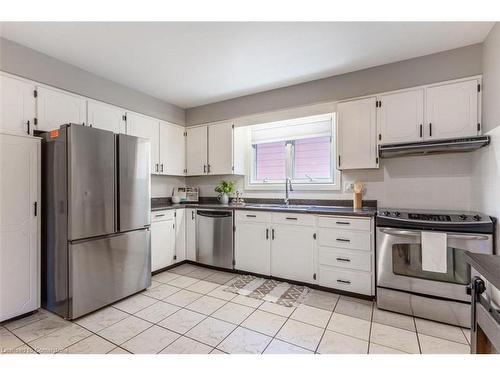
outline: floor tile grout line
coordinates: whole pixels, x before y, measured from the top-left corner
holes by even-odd
[[[417,328],[416,321],[414,317],[412,317],[413,322],[415,327],[415,332],[417,340],[417,342],[419,350],[419,354],[423,354],[420,342],[419,333]]]
[[[368,338],[368,342],[367,353],[365,354],[370,354],[371,338],[372,329],[373,323],[374,312],[375,308],[373,303],[372,305],[372,309],[371,313],[370,326]]]
[[[322,341],[332,318],[336,308],[340,300],[340,296],[339,296],[336,301],[327,323],[325,327],[322,335],[314,351],[315,354],[319,354],[318,349],[319,351],[319,347]]]

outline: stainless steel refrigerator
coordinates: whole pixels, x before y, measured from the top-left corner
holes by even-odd
[[[43,134],[42,153],[42,306],[47,309],[67,319],[74,319],[149,287],[151,282],[150,216],[150,141],[145,139],[69,123],[59,129]]]

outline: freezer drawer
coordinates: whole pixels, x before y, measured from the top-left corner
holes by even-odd
[[[196,261],[200,263],[229,269],[233,269],[233,211],[223,211],[197,210],[196,217]]]
[[[92,240],[69,244],[69,260],[70,264],[69,273],[70,293],[69,318],[73,319],[88,313],[149,287],[151,283],[151,264],[150,233],[149,229],[144,229]]]

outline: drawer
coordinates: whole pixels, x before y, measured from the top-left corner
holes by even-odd
[[[319,275],[319,285],[321,286],[357,293],[367,295],[372,295],[372,274],[360,271],[356,271],[346,270],[334,267],[320,266]]]
[[[283,213],[272,213],[272,219],[273,223],[282,224],[302,225],[307,226],[314,226],[314,215],[305,214],[287,213]]]
[[[365,231],[371,231],[371,219],[366,219],[347,217],[318,216],[318,227],[329,228],[345,229]]]
[[[176,210],[173,209],[169,210],[155,211],[151,212],[151,222],[155,222],[174,219],[175,211]]]
[[[342,268],[370,272],[372,269],[372,254],[367,252],[334,248],[330,247],[319,247],[319,264],[322,265],[334,266]]]
[[[319,228],[318,233],[318,244],[321,246],[327,246],[346,249],[350,249],[367,251],[371,251],[372,247],[372,236],[370,232],[353,231],[322,228]]]
[[[235,212],[235,218],[236,222],[242,221],[249,222],[253,222],[270,223],[271,221],[271,212],[259,211],[237,210]]]

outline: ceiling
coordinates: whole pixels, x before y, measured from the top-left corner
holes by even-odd
[[[138,90],[184,108],[188,108],[375,66],[477,43],[484,40],[493,25],[489,22],[289,22],[282,23],[218,22],[207,23],[199,22],[178,23],[172,22],[58,22],[2,22],[2,36],[98,75]]]

